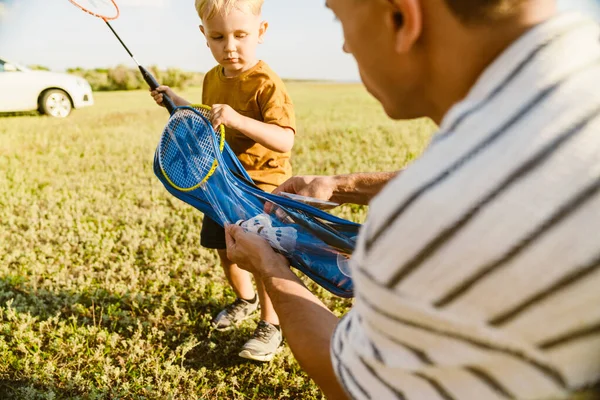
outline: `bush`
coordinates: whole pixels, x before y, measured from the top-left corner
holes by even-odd
[[[140,89],[142,85],[140,74],[122,65],[120,65],[115,68],[108,70],[108,81],[111,86],[111,90],[133,90]]]
[[[49,71],[51,70],[47,67],[40,65],[29,65],[28,68],[32,70]]]
[[[90,70],[81,68],[70,68],[66,72],[82,77],[88,81],[94,91],[136,90],[148,87],[137,68],[130,68],[123,65],[119,65],[115,67],[107,69],[94,69]],[[147,68],[160,83],[180,90],[190,86],[199,86],[202,84],[203,74],[194,72],[186,72],[176,68],[169,68],[166,70],[161,70],[156,66],[152,66]]]

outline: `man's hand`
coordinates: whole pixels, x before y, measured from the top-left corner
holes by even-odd
[[[215,129],[221,124],[229,128],[239,130],[240,123],[243,117],[242,115],[237,112],[230,106],[225,104],[213,104],[211,110],[210,119],[212,124]]]
[[[336,183],[333,177],[325,176],[297,176],[289,179],[273,191],[273,194],[278,194],[284,192],[327,201],[331,200],[334,195],[334,191],[336,188]],[[268,202],[267,202],[264,209],[265,213],[269,214],[273,212],[273,204]]]
[[[297,176],[289,179],[272,192],[276,194],[283,192],[285,192],[327,201],[332,200],[336,187],[336,183],[333,177],[325,176]]]
[[[388,182],[398,175],[399,171],[393,172],[363,173],[357,173],[344,175],[326,176],[300,176],[291,178],[278,187],[273,193],[286,192],[333,202],[340,204],[348,203],[362,205],[368,205],[371,200],[379,193]],[[267,204],[265,210],[268,214],[272,206]]]
[[[244,231],[242,227],[234,225],[225,226],[227,255],[229,260],[237,264],[242,268],[260,277],[270,276],[274,268],[287,267],[288,263],[284,256],[276,253],[265,239],[253,233],[248,233]]]

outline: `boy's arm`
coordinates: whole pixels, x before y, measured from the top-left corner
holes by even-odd
[[[295,134],[293,129],[279,126],[275,124],[265,123],[242,115],[238,113],[230,106],[223,104],[216,104],[212,106],[211,121],[214,127],[222,124],[241,133],[270,150],[281,153],[289,152],[292,148],[294,143]]]

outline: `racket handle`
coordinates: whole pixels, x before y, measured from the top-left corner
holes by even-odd
[[[150,87],[150,88],[154,90],[160,86],[160,85],[151,73],[142,66],[140,64],[139,68],[145,81]],[[171,98],[165,93],[163,93],[163,103],[171,115],[176,108],[176,106]]]

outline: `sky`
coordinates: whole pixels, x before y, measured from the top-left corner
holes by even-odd
[[[119,64],[135,66],[103,21],[86,14],[66,0],[0,0],[0,58],[24,65],[42,65],[61,72],[70,67],[94,68],[115,66]],[[342,33],[340,24],[335,21],[332,12],[324,7],[324,0],[265,0],[262,17],[270,23],[265,42],[259,48],[259,57],[263,59],[283,78],[298,79],[322,79],[342,81],[359,81],[359,75],[353,58],[342,52]],[[206,71],[216,65],[198,28],[200,22],[195,12],[192,0],[116,0],[121,9],[121,17],[110,23],[142,65],[157,65],[162,68],[175,67],[190,71]],[[580,10],[600,20],[600,0],[558,0],[559,8]]]

